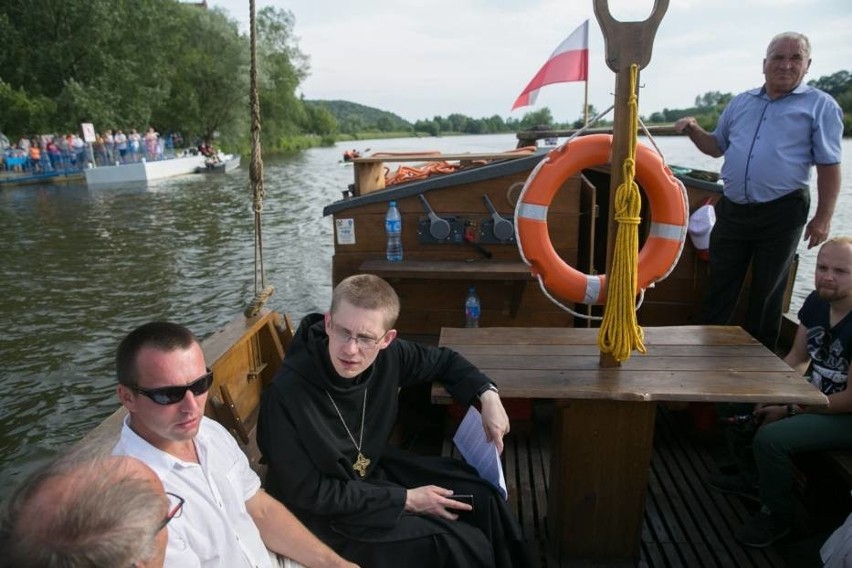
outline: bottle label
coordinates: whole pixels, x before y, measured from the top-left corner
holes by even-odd
[[[401,220],[397,219],[398,220],[386,220],[386,231],[391,233],[396,232],[398,233],[401,232]]]
[[[473,319],[478,319],[480,316],[480,307],[476,305],[471,306],[466,306],[465,310],[466,312],[466,318]]]

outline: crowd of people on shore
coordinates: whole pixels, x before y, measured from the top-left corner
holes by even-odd
[[[126,133],[120,129],[115,130],[109,129],[96,134],[94,140],[88,143],[78,133],[54,134],[45,134],[30,136],[22,136],[17,143],[10,143],[7,137],[0,133],[0,171],[16,173],[38,173],[56,171],[79,170],[91,164],[102,166],[165,159],[173,150],[184,147],[184,141],[181,133],[171,133],[161,136],[153,127],[149,127],[143,135],[135,129],[131,129]]]

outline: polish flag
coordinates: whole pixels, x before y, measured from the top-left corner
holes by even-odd
[[[561,43],[525,88],[513,105],[512,110],[520,107],[534,104],[540,89],[545,86],[554,83],[584,81],[588,80],[588,28],[589,20],[586,20]]]

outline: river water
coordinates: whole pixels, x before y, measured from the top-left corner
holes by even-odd
[[[47,185],[0,189],[0,268],[2,272],[0,313],[3,329],[0,344],[0,501],[19,477],[77,439],[117,408],[112,359],[117,342],[136,325],[156,318],[183,322],[203,338],[241,312],[253,295],[253,220],[246,158],[242,169],[226,176],[191,176],[144,185],[90,189],[84,185]],[[312,149],[295,156],[269,158],[265,164],[266,200],[262,219],[267,280],[277,289],[268,306],[291,314],[295,322],[308,312],[325,309],[331,297],[332,219],[322,217],[322,207],[338,198],[352,179],[352,168],[338,163],[344,149],[355,148],[362,151],[436,150],[446,152],[511,150],[516,143],[513,134],[352,142],[333,148]],[[668,163],[716,171],[722,162],[702,155],[683,137],[656,139]],[[833,225],[835,234],[852,232],[852,160],[846,159],[842,194]],[[815,251],[802,250],[795,305],[798,306],[811,287]],[[844,140],[844,156],[852,156],[852,140]]]

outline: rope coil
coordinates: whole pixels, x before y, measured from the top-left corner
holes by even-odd
[[[641,197],[635,179],[635,171],[638,119],[638,98],[636,93],[638,78],[638,65],[634,64],[630,66],[630,96],[628,102],[630,136],[627,157],[622,165],[623,179],[615,194],[615,219],[618,224],[607,294],[608,300],[598,338],[598,345],[601,353],[610,353],[619,362],[627,360],[634,349],[645,354],[644,333],[637,321],[634,305],[637,283],[638,243],[638,226],[640,222]]]

